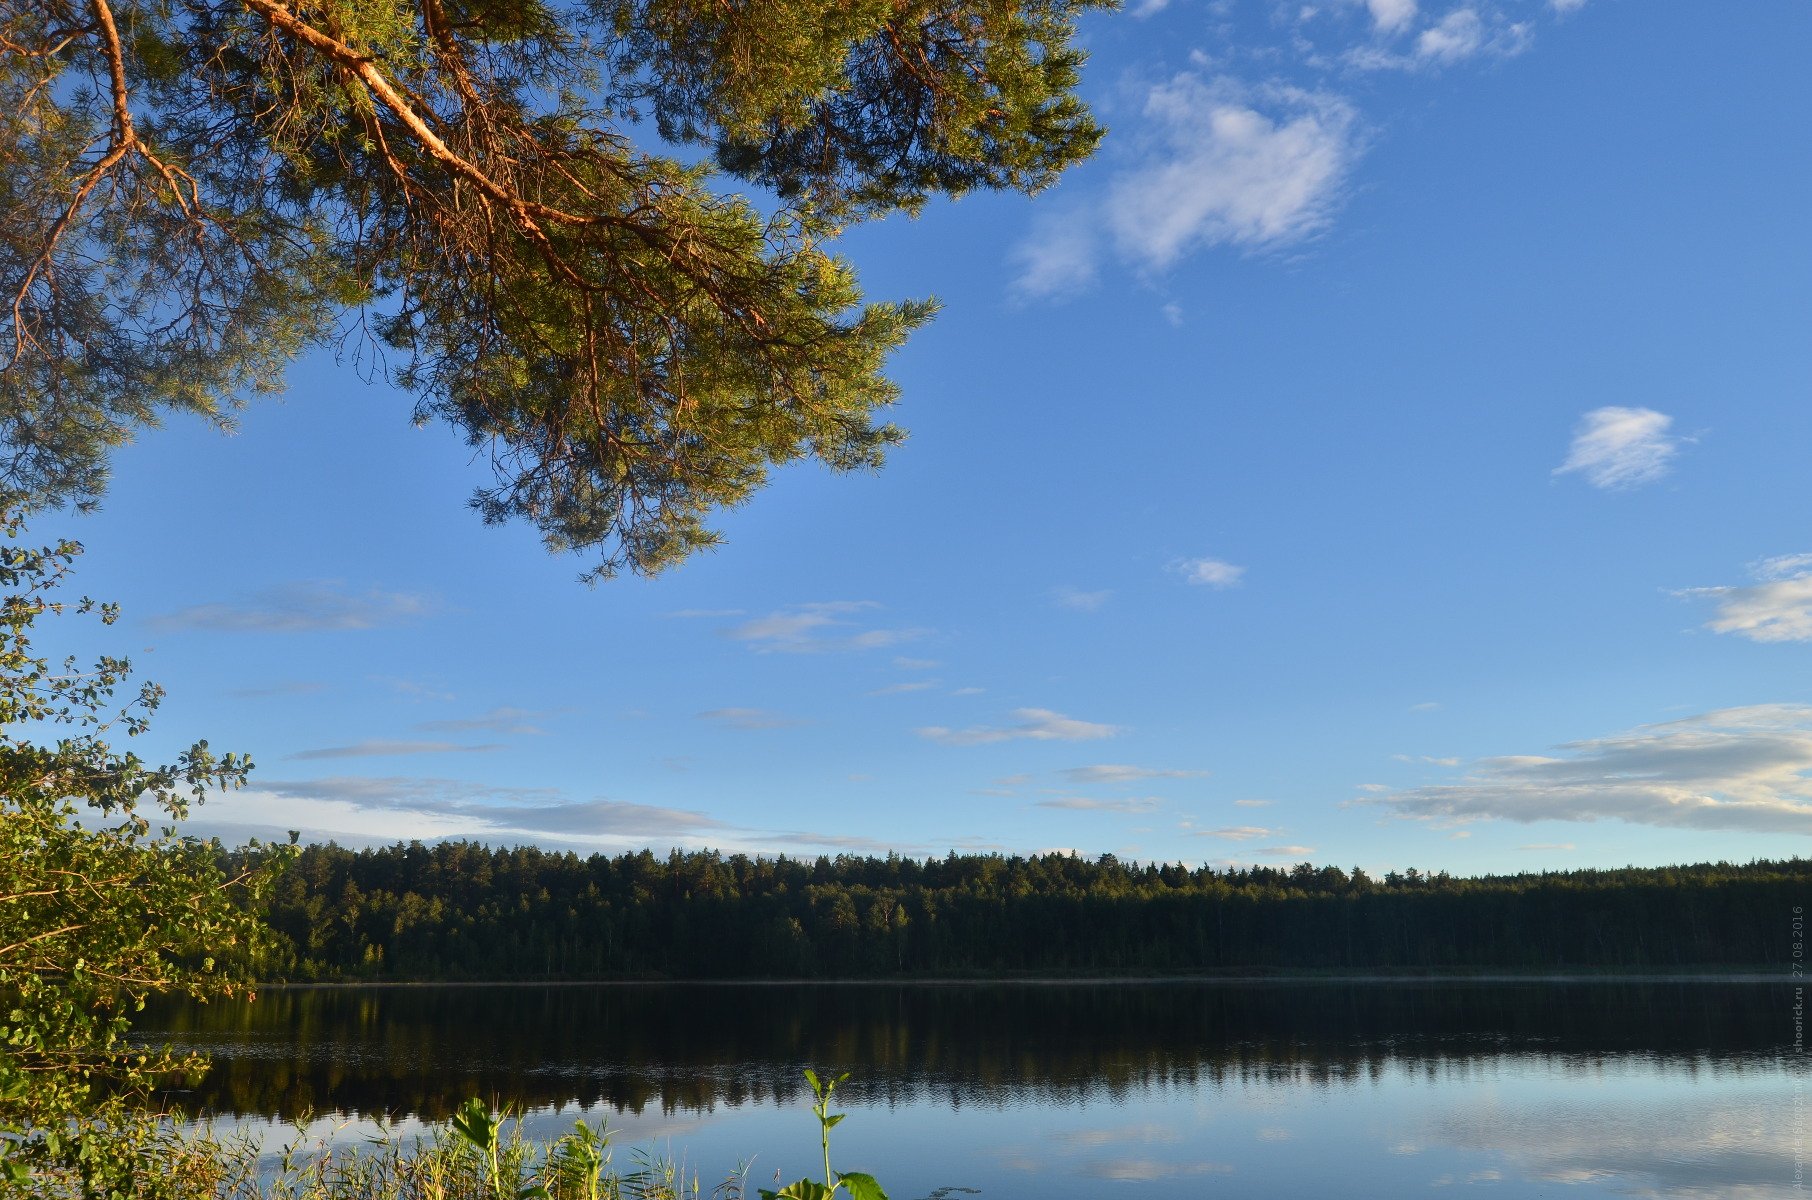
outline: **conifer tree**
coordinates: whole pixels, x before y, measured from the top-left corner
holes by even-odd
[[[848,225],[981,188],[1039,189],[1093,149],[1102,132],[1074,93],[1083,56],[1073,45],[1075,16],[1109,0],[0,0],[0,499],[15,504],[93,503],[103,491],[109,450],[173,410],[225,420],[242,396],[279,387],[282,367],[308,346],[334,340],[414,394],[416,420],[449,420],[496,469],[472,502],[487,520],[530,519],[553,547],[595,553],[595,573],[654,571],[715,540],[706,517],[749,497],[775,464],[810,456],[840,470],[875,465],[902,433],[879,416],[897,393],[881,367],[933,304],[864,302],[853,271],[830,247]]]

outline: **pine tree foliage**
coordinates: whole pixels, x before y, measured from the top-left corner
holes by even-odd
[[[0,0],[0,297],[0,487],[13,503],[93,502],[103,491],[109,450],[173,410],[225,420],[242,395],[280,386],[282,367],[309,344],[346,337],[416,397],[417,420],[449,420],[496,469],[473,502],[487,520],[530,519],[554,548],[597,553],[596,573],[654,571],[715,540],[706,517],[749,497],[776,464],[810,456],[838,469],[874,466],[902,434],[878,416],[897,394],[882,364],[934,310],[929,302],[869,303],[831,243],[849,224],[981,188],[1039,189],[1093,149],[1102,131],[1074,94],[1083,55],[1073,46],[1076,15],[1102,0]]]

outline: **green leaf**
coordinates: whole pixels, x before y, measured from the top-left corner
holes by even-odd
[[[873,1176],[858,1172],[847,1172],[838,1174],[838,1183],[847,1188],[852,1200],[888,1200],[887,1196]]]
[[[814,1180],[805,1177],[777,1191],[765,1189],[759,1190],[763,1200],[830,1200],[833,1194],[833,1190]]]

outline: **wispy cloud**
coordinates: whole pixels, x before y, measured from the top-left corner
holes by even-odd
[[[1014,249],[1015,291],[1024,298],[1054,298],[1083,289],[1097,277],[1101,260],[1109,254],[1140,270],[1162,272],[1190,253],[1219,246],[1265,251],[1299,242],[1323,228],[1342,197],[1346,178],[1363,147],[1355,109],[1338,95],[1276,83],[1250,85],[1187,71],[1148,89],[1143,106],[1143,133],[1129,159],[1112,176],[1098,202],[1036,217],[1029,237]]]
[[[456,694],[439,685],[414,679],[384,676],[372,676],[371,680],[384,686],[396,693],[416,701],[451,701],[457,699]]]
[[[1034,213],[1027,236],[1010,250],[1011,290],[1022,300],[1060,300],[1093,286],[1111,262],[1147,274],[1166,273],[1190,255],[1221,247],[1250,254],[1296,248],[1329,228],[1345,201],[1374,128],[1356,104],[1355,72],[1392,71],[1424,76],[1521,54],[1532,46],[1539,21],[1527,3],[1487,0],[1422,5],[1418,0],[1319,0],[1313,3],[1268,5],[1278,38],[1254,41],[1254,25],[1217,19],[1208,24],[1210,44],[1191,52],[1192,69],[1143,86],[1136,110],[1117,121],[1116,140],[1096,185],[1087,171]],[[1554,15],[1565,16],[1584,0],[1547,0]],[[1138,18],[1164,9],[1163,0],[1146,0],[1131,9]],[[1174,325],[1181,312],[1169,303],[1159,311]],[[1213,5],[1222,16],[1231,3]]]
[[[769,730],[797,726],[803,724],[802,720],[768,709],[749,707],[725,707],[696,713],[698,719],[735,729],[749,731]]]
[[[1547,843],[1530,843],[1517,846],[1517,850],[1527,852],[1557,852],[1572,851],[1576,849],[1576,844],[1568,842],[1551,842]]]
[[[1053,589],[1053,601],[1061,607],[1081,612],[1095,612],[1100,610],[1113,595],[1113,590],[1083,590],[1066,585]]]
[[[287,759],[300,761],[458,753],[486,753],[504,749],[501,744],[485,744],[475,745],[436,741],[411,741],[372,739],[346,745],[309,749],[287,755]]]
[[[1387,0],[1382,6],[1401,19],[1392,24],[1375,23],[1379,36],[1370,43],[1350,48],[1340,59],[1349,66],[1363,70],[1397,70],[1412,71],[1445,68],[1479,57],[1508,58],[1523,53],[1533,43],[1534,27],[1530,21],[1513,21],[1494,4],[1481,2],[1452,9],[1435,20],[1421,24],[1413,5],[1404,16],[1402,4]],[[1416,29],[1405,50],[1398,47],[1397,36]],[[1375,15],[1381,5],[1370,5]]]
[[[1303,845],[1292,844],[1271,846],[1261,848],[1254,852],[1267,857],[1302,860],[1315,853],[1315,847]]]
[[[1064,810],[1112,812],[1126,814],[1148,814],[1156,811],[1164,803],[1160,797],[1105,799],[1086,797],[1063,797],[1035,802],[1036,807]]]
[[[1072,783],[1083,784],[1123,783],[1154,779],[1175,779],[1205,777],[1209,772],[1199,770],[1154,768],[1123,764],[1098,764],[1062,769],[1060,773]]]
[[[1812,705],[1778,704],[1725,709],[1611,736],[1566,744],[1559,756],[1511,756],[1478,760],[1459,782],[1386,792],[1361,802],[1384,804],[1407,817],[1445,821],[1508,820],[1517,822],[1618,820],[1645,826],[1812,835]]]
[[[1021,708],[1009,714],[1018,723],[999,727],[975,726],[960,730],[937,726],[920,728],[917,732],[923,737],[949,745],[980,745],[1016,740],[1093,740],[1111,737],[1123,731],[1119,727],[1080,720],[1047,709]]]
[[[366,630],[415,620],[430,614],[436,605],[424,594],[378,590],[350,591],[339,581],[296,581],[262,590],[243,600],[195,605],[150,617],[146,624],[155,631],[197,631],[277,634]]]
[[[1191,251],[1223,245],[1260,249],[1290,244],[1317,232],[1329,219],[1359,148],[1356,111],[1338,96],[1277,84],[1248,87],[1187,72],[1149,90],[1143,112],[1154,137],[1145,160],[1122,174],[1109,186],[1104,214],[1118,252],[1134,263],[1151,270],[1163,270]]]
[[[1210,557],[1178,559],[1170,567],[1191,584],[1224,590],[1241,584],[1247,568]]]
[[[1227,840],[1240,841],[1276,836],[1280,831],[1271,828],[1252,826],[1238,826],[1207,830],[1192,831],[1190,836],[1209,837]]]
[[[1435,25],[1423,31],[1417,38],[1416,49],[1419,57],[1445,63],[1451,63],[1476,54],[1483,46],[1485,39],[1484,23],[1475,9],[1461,8],[1447,14]]]
[[[1716,632],[1733,634],[1762,643],[1812,641],[1812,555],[1796,554],[1774,557],[1752,565],[1751,570],[1759,582],[1749,585],[1683,589],[1674,593],[1680,597],[1709,599],[1716,602],[1715,614],[1706,626]]]
[[[471,732],[480,731],[520,735],[539,735],[546,732],[536,723],[551,714],[502,705],[475,717],[428,720],[415,725],[416,730],[426,732]]]
[[[898,682],[868,691],[865,695],[875,697],[908,693],[929,690],[940,685],[940,680],[914,680]]]
[[[1678,452],[1679,439],[1668,433],[1674,418],[1650,408],[1603,407],[1586,413],[1577,425],[1568,456],[1554,474],[1579,473],[1594,487],[1610,490],[1631,488],[1656,481],[1666,474]]]
[[[858,614],[882,608],[876,601],[827,601],[799,605],[748,620],[726,630],[725,635],[763,653],[820,653],[884,648],[923,636],[925,630],[908,628],[862,628],[862,623],[853,619]]]
[[[1366,0],[1366,6],[1377,30],[1386,33],[1394,33],[1402,30],[1413,24],[1419,12],[1417,0]]]
[[[350,776],[313,780],[261,781],[248,798],[254,808],[272,808],[270,825],[311,818],[333,822],[327,829],[368,830],[377,836],[502,836],[506,835],[674,837],[725,828],[721,822],[701,812],[602,799],[566,800],[557,789],[491,787],[442,778]],[[396,822],[370,819],[387,815],[404,818],[407,832],[395,833]],[[282,802],[276,805],[256,805],[260,795]],[[296,812],[299,801],[308,806]]]
[[[233,689],[228,692],[229,696],[239,699],[259,699],[290,695],[304,695],[320,693],[327,687],[324,683],[312,681],[286,681],[264,685]]]
[[[1061,212],[1042,212],[1034,218],[1029,236],[1016,245],[1008,255],[1014,269],[1013,292],[1022,299],[1058,299],[1084,290],[1097,279],[1102,251],[1098,212],[1087,207]]]

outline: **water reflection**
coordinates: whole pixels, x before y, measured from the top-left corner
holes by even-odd
[[[852,1070],[851,1103],[894,1106],[936,1101],[958,1109],[1126,1100],[1225,1085],[1341,1089],[1397,1073],[1445,1086],[1463,1086],[1507,1061],[1538,1061],[1545,1077],[1589,1079],[1609,1066],[1683,1078],[1785,1069],[1787,989],[1764,985],[1340,985],[1109,984],[1013,986],[660,985],[269,990],[252,1003],[154,1008],[139,1024],[144,1037],[207,1051],[216,1067],[182,1100],[207,1113],[282,1117],[328,1109],[366,1116],[442,1118],[468,1095],[508,1098],[527,1107],[574,1104],[636,1114],[799,1104],[801,1064]]]

